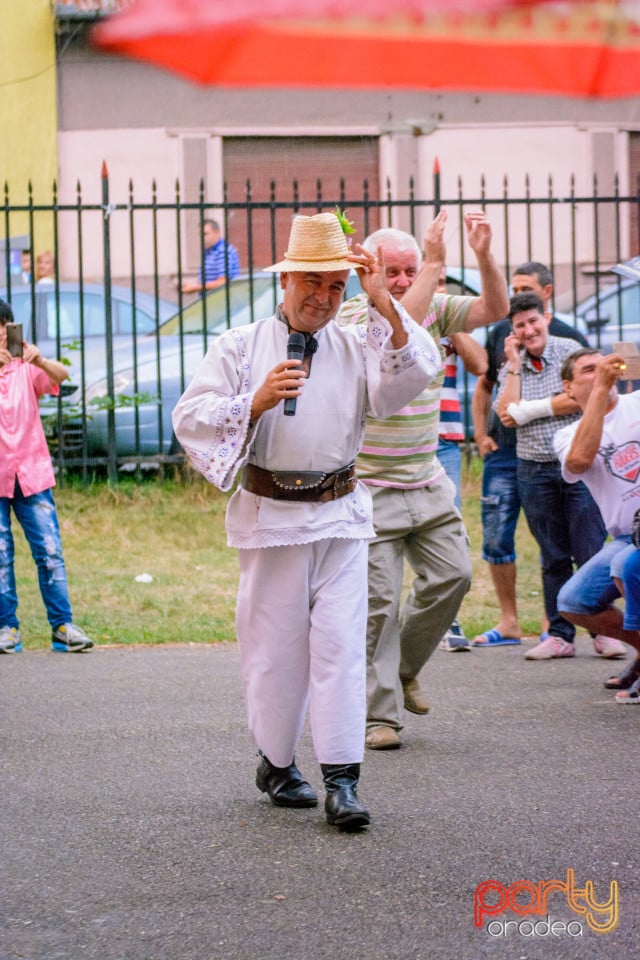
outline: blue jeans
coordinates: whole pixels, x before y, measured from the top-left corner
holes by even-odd
[[[66,574],[55,505],[51,489],[25,497],[16,481],[13,498],[0,497],[0,626],[18,627],[17,609],[18,603],[14,565],[14,542],[11,527],[11,512],[12,508],[25,534],[37,567],[40,590],[52,630],[63,624],[73,622],[68,593]]]
[[[489,454],[484,458],[483,467],[481,506],[482,529],[483,533],[482,556],[485,561],[494,565],[514,563],[516,559],[515,542],[515,533],[521,505],[517,482],[517,460],[515,447],[508,447]]]
[[[539,462],[519,459],[517,473],[520,498],[530,530],[540,548],[545,609],[549,624],[549,633],[568,642],[573,642],[576,627],[558,613],[558,595],[561,588],[573,575],[573,563],[580,567],[601,550],[607,535],[599,509],[585,485],[581,482],[570,484],[562,480],[559,461]]]
[[[626,555],[622,576],[625,592],[624,630],[640,630],[640,550],[634,547],[632,552]]]
[[[456,492],[454,502],[459,511],[461,508],[461,458],[460,443],[457,441],[447,440],[440,438],[438,442],[437,457],[449,478],[454,484]]]
[[[637,550],[630,542],[630,535],[624,535],[605,543],[601,550],[576,571],[570,579],[561,589],[558,596],[558,607],[561,611],[588,616],[601,612],[610,607],[620,595],[612,577],[623,580],[623,568],[626,557]]]

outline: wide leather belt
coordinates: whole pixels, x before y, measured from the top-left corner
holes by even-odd
[[[271,471],[249,464],[243,468],[242,487],[252,493],[278,500],[285,500],[303,502],[326,502],[340,498],[353,491],[357,483],[355,469],[353,464],[332,473],[301,471]]]

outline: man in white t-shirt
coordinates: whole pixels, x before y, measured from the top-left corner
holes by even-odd
[[[558,595],[558,608],[566,619],[614,643],[617,638],[622,656],[625,652],[622,640],[640,650],[640,633],[624,629],[622,612],[613,603],[624,591],[624,561],[636,548],[631,542],[632,519],[640,504],[640,391],[619,395],[616,385],[626,369],[623,358],[617,354],[603,356],[596,350],[585,348],[573,352],[564,362],[561,373],[564,390],[584,411],[581,419],[557,431],[554,437],[554,448],[560,460],[563,479],[569,483],[583,481],[597,503],[611,539],[566,582]]]

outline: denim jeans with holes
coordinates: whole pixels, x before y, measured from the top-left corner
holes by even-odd
[[[494,565],[513,563],[516,561],[515,539],[516,528],[521,507],[517,481],[517,460],[515,447],[504,447],[486,455],[483,462],[481,510],[483,538],[482,549],[482,559]]]
[[[11,527],[11,509],[22,526],[38,571],[39,587],[52,629],[72,621],[65,568],[55,505],[51,489],[29,496],[24,496],[17,482],[13,498],[0,497],[0,626],[18,627],[17,609],[18,603],[14,565],[14,542]]]

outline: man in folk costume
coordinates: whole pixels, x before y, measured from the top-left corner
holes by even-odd
[[[422,391],[441,368],[437,345],[387,292],[383,259],[358,247],[359,253],[351,254],[344,232],[349,222],[333,212],[294,218],[286,258],[268,269],[279,272],[283,298],[274,316],[223,333],[213,344],[173,413],[175,432],[194,466],[223,491],[230,490],[238,474],[241,482],[229,502],[226,517],[228,544],[239,549],[240,577],[237,607],[237,630],[249,727],[261,754],[255,783],[277,806],[308,807],[317,805],[317,796],[295,765],[295,753],[309,705],[312,737],[326,788],[325,812],[328,823],[349,830],[364,828],[371,821],[367,810],[358,799],[356,790],[364,751],[368,542],[373,536],[371,498],[365,486],[356,479],[353,464],[362,440],[366,416],[387,417]],[[369,302],[367,324],[342,329],[332,322],[342,301],[350,269],[355,266]],[[303,344],[297,359],[293,359],[296,336]]]

